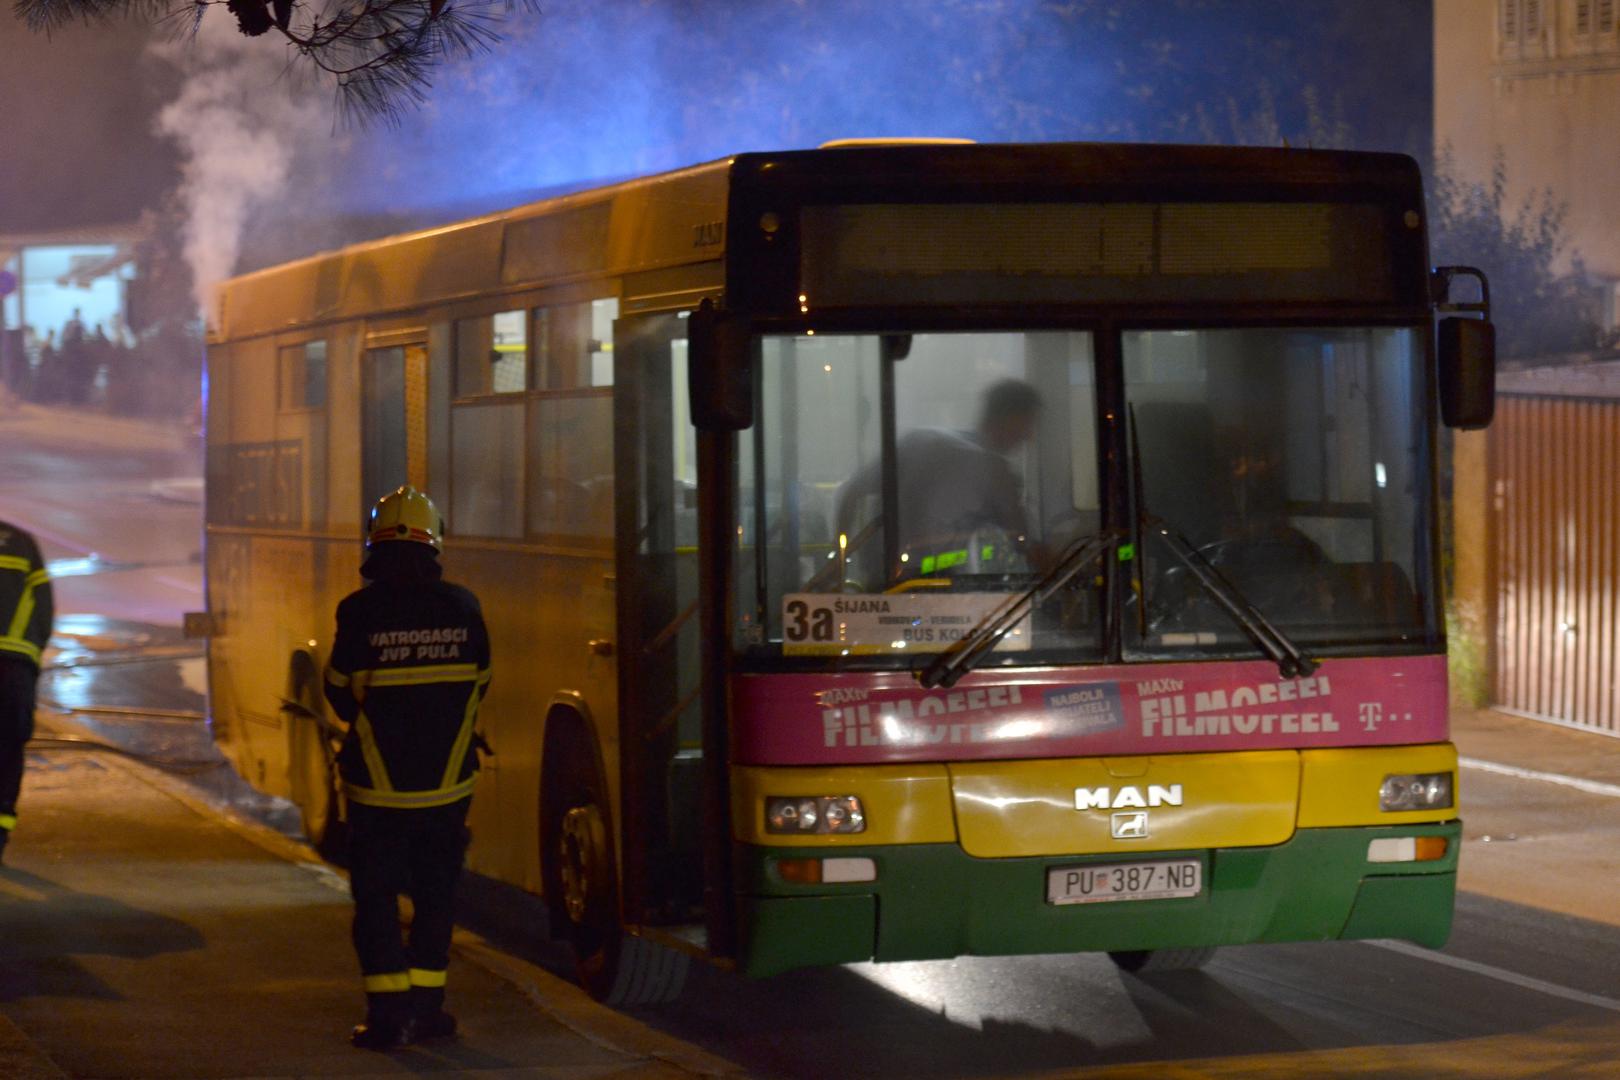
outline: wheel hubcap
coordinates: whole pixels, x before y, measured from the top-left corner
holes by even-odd
[[[586,924],[593,900],[600,895],[602,875],[606,867],[605,834],[600,813],[593,804],[571,808],[566,814],[561,825],[559,866],[561,879],[563,904],[571,921],[577,924]]]

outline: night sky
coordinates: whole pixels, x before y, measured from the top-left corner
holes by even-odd
[[[407,113],[398,126],[347,131],[333,124],[329,89],[306,90],[301,108],[276,109],[293,81],[280,76],[286,47],[262,38],[266,74],[246,70],[227,93],[254,102],[241,124],[284,145],[288,179],[251,203],[240,269],[331,242],[330,230],[288,228],[290,204],[306,219],[370,216],[378,229],[519,202],[548,187],[675,167],[741,150],[812,146],[831,138],[882,135],[954,135],[989,141],[1082,139],[1207,142],[1303,142],[1426,153],[1432,119],[1430,4],[1408,0],[887,0],[757,0],[748,4],[665,0],[551,0],[540,16],[523,16],[497,52],[441,72],[426,109]],[[183,153],[153,131],[157,112],[180,94],[181,76],[174,65],[145,55],[148,38],[169,36],[132,22],[72,28],[47,41],[0,17],[0,232],[133,220],[177,186]]]

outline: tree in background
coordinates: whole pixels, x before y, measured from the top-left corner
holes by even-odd
[[[1593,291],[1588,285],[1578,252],[1569,252],[1569,270],[1558,270],[1569,246],[1564,224],[1565,208],[1546,191],[1532,192],[1516,207],[1508,205],[1506,159],[1498,152],[1488,181],[1460,176],[1449,150],[1440,150],[1430,182],[1430,236],[1434,262],[1472,265],[1484,270],[1490,282],[1499,357],[1518,361],[1593,350],[1604,344]]]
[[[272,33],[289,45],[297,58],[334,81],[342,113],[357,120],[397,120],[402,108],[426,102],[434,70],[440,64],[485,53],[500,39],[500,17],[516,8],[526,12],[537,11],[536,0],[14,0],[14,12],[32,31],[48,33],[78,21],[105,22],[127,15],[169,21],[193,32],[211,7],[223,6],[235,17],[239,33],[252,38]]]

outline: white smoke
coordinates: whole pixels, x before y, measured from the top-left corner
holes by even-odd
[[[245,227],[255,212],[276,203],[294,213],[299,201],[285,197],[301,144],[332,138],[330,117],[323,97],[289,77],[288,49],[271,37],[246,38],[237,31],[234,20],[222,9],[210,8],[195,35],[154,47],[158,56],[177,67],[184,79],[179,97],[160,111],[157,132],[176,141],[183,154],[181,196],[188,211],[183,250],[192,270],[194,295],[200,313],[209,313],[214,288],[235,271]]]

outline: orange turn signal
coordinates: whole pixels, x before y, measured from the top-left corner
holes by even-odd
[[[1442,836],[1421,836],[1415,838],[1414,853],[1414,861],[1433,861],[1443,859],[1446,855],[1448,848],[1447,838]]]
[[[809,859],[781,859],[776,861],[776,868],[783,881],[799,884],[819,884],[822,879],[822,860],[817,858]]]

